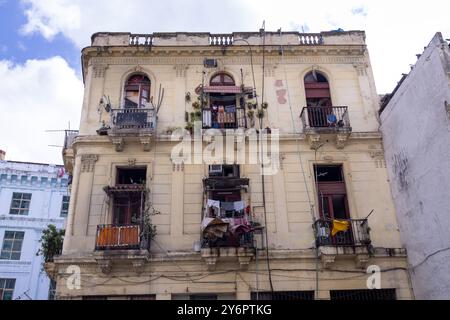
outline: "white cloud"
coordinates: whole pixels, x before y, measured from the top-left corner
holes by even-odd
[[[0,90],[0,148],[7,151],[7,159],[19,161],[27,161],[51,163],[62,163],[61,148],[49,147],[49,145],[63,145],[63,132],[49,133],[44,130],[66,129],[70,121],[72,128],[78,128],[82,102],[83,86],[82,81],[77,78],[74,70],[69,67],[65,60],[60,57],[54,57],[46,60],[29,60],[24,64],[19,65],[5,60],[0,60],[0,78],[2,82]]]
[[[442,0],[428,0],[426,6],[402,1],[329,0],[305,2],[286,0],[236,0],[222,1],[188,0],[181,1],[169,0],[162,1],[134,0],[123,1],[119,0],[21,0],[25,4],[28,23],[22,28],[25,33],[38,32],[48,39],[60,33],[73,41],[79,49],[89,44],[91,34],[100,31],[124,31],[144,33],[171,31],[206,31],[213,32],[256,31],[262,26],[262,20],[266,20],[266,29],[274,31],[281,27],[285,31],[295,28],[301,31],[301,25],[311,32],[317,32],[341,28],[345,30],[366,30],[368,43],[377,85],[379,92],[387,92],[392,90],[403,72],[409,72],[409,64],[414,63],[416,53],[420,53],[437,31],[442,31],[445,36],[450,36],[450,26],[448,22],[448,5],[444,5]]]

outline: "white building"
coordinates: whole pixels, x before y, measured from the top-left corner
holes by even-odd
[[[64,228],[68,205],[68,176],[64,173],[63,166],[44,164],[27,163],[1,160],[5,155],[1,152],[0,166],[0,299],[47,300],[53,284],[42,269],[43,258],[35,255],[40,247],[39,239],[43,230],[51,223],[58,228]]]
[[[421,55],[410,73],[404,76],[394,92],[385,99],[380,115],[387,166],[401,234],[402,241],[407,249],[415,297],[419,299],[450,299],[450,219],[449,215],[450,201],[449,191],[450,187],[450,52],[449,45],[443,38],[441,34],[437,33]]]

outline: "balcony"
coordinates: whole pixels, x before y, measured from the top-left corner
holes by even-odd
[[[95,248],[97,250],[113,250],[117,249],[122,250],[131,250],[148,249],[148,241],[145,240],[141,234],[139,225],[97,225],[96,243]]]
[[[333,106],[325,107],[319,106],[317,107],[305,107],[303,108],[300,116],[304,131],[308,138],[312,149],[314,149],[320,145],[321,135],[336,135],[336,144],[339,149],[343,148],[348,137],[352,130],[350,124],[347,106]]]
[[[107,134],[111,139],[116,148],[116,151],[123,151],[124,144],[126,140],[139,139],[143,146],[145,151],[149,151],[150,149],[151,140],[155,132],[156,124],[156,110],[153,108],[125,108],[123,109],[111,109],[111,117],[109,129]]]
[[[351,257],[355,258],[357,266],[364,267],[368,261],[371,245],[370,230],[367,219],[330,220],[326,219],[319,219],[314,223],[316,247],[319,249],[319,255],[321,256],[323,264],[327,267],[333,264],[336,257]]]
[[[72,147],[75,139],[78,135],[80,131],[74,130],[65,130],[65,136],[63,148],[62,153],[63,157],[63,161],[66,172],[71,176],[73,171],[74,161],[74,156]]]

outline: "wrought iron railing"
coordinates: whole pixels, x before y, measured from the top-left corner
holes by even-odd
[[[227,236],[223,238],[212,240],[201,237],[201,247],[203,248],[236,247],[240,247],[251,248],[255,247],[254,242],[254,236],[253,232],[248,232],[233,236]]]
[[[64,145],[64,149],[66,149],[71,148],[75,138],[78,136],[79,131],[77,130],[65,130],[65,136]]]
[[[155,129],[156,123],[156,114],[155,109],[151,108],[125,108],[121,109],[111,109],[111,128],[116,129],[133,129],[137,130],[146,129],[151,130]]]
[[[324,107],[321,106],[317,107],[304,107],[300,115],[304,130],[308,130],[312,129],[314,130],[325,131],[331,130],[336,131],[344,130],[345,131],[351,131],[351,128],[349,119],[348,110],[347,106],[330,106]]]
[[[370,230],[367,219],[357,219],[339,220],[317,219],[314,224],[316,243],[317,246],[367,246],[371,244],[370,234]],[[345,231],[334,226],[336,220],[342,227],[342,222],[348,224],[348,227]],[[335,231],[333,234],[333,228]]]
[[[139,225],[122,225],[104,224],[97,226],[96,243],[95,250],[106,250],[121,249],[125,250],[134,249],[149,249],[149,243],[141,233],[141,229]]]

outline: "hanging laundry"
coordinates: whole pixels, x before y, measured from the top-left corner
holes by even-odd
[[[225,112],[229,113],[233,113],[236,112],[236,108],[233,104],[233,106],[226,106],[225,108]]]
[[[206,127],[211,127],[211,111],[209,110],[203,110],[203,126]]]
[[[244,201],[236,201],[238,202],[234,202],[234,209],[235,211],[239,211],[244,210],[245,206],[245,205]]]
[[[339,220],[333,220],[332,236],[334,237],[338,232],[345,232],[349,229],[349,225],[350,227],[349,221]]]
[[[222,209],[224,209],[226,211],[231,211],[235,210],[234,207],[234,202],[222,202],[221,205]]]

